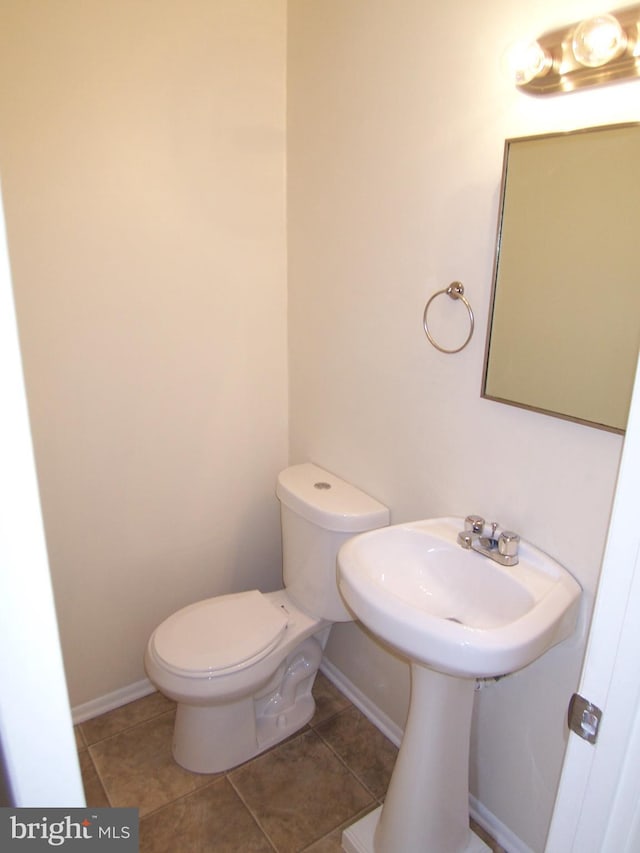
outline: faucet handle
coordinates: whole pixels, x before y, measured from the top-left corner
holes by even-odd
[[[498,544],[499,553],[505,556],[512,557],[516,557],[518,554],[520,540],[520,536],[512,531],[502,531],[499,537]]]
[[[465,518],[464,529],[472,532],[478,534],[482,534],[484,527],[485,523],[485,519],[480,516],[476,515],[470,515]]]

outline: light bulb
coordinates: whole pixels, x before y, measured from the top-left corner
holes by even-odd
[[[579,63],[588,67],[599,67],[619,56],[627,46],[627,37],[619,22],[614,16],[606,14],[585,21],[578,25],[574,32],[572,43],[573,54]]]
[[[515,46],[511,55],[510,62],[515,80],[517,85],[524,85],[537,77],[541,77],[548,72],[552,64],[551,55],[536,41]]]

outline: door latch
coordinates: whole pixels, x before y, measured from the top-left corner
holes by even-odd
[[[575,692],[571,698],[568,711],[568,725],[571,730],[582,738],[593,744],[596,742],[600,723],[602,716],[602,710]]]

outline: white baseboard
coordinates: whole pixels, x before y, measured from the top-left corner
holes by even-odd
[[[469,801],[470,814],[478,824],[490,834],[495,841],[509,853],[534,853],[534,851],[517,836],[478,800],[470,794]]]
[[[119,689],[103,696],[72,708],[72,717],[74,725],[88,720],[155,692],[155,688],[147,678]]]
[[[404,731],[374,703],[336,667],[329,660],[323,659],[320,669],[326,676],[364,715],[378,729],[399,748]]]
[[[320,669],[326,676],[367,718],[375,726],[390,740],[399,748],[404,730],[394,722],[339,670],[329,661],[325,659],[322,663]],[[469,801],[469,808],[471,816],[485,830],[509,853],[534,853],[531,849],[478,800],[470,794]]]

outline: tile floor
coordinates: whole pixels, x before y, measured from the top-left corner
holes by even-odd
[[[140,816],[140,853],[324,853],[339,853],[342,828],[382,803],[398,750],[322,674],[318,675],[314,688],[317,710],[310,724],[284,742],[248,762],[223,774],[201,775],[188,772],[172,761],[171,742],[175,705],[157,692],[75,727],[87,805],[97,807],[138,807]],[[503,849],[482,835],[496,853]]]

